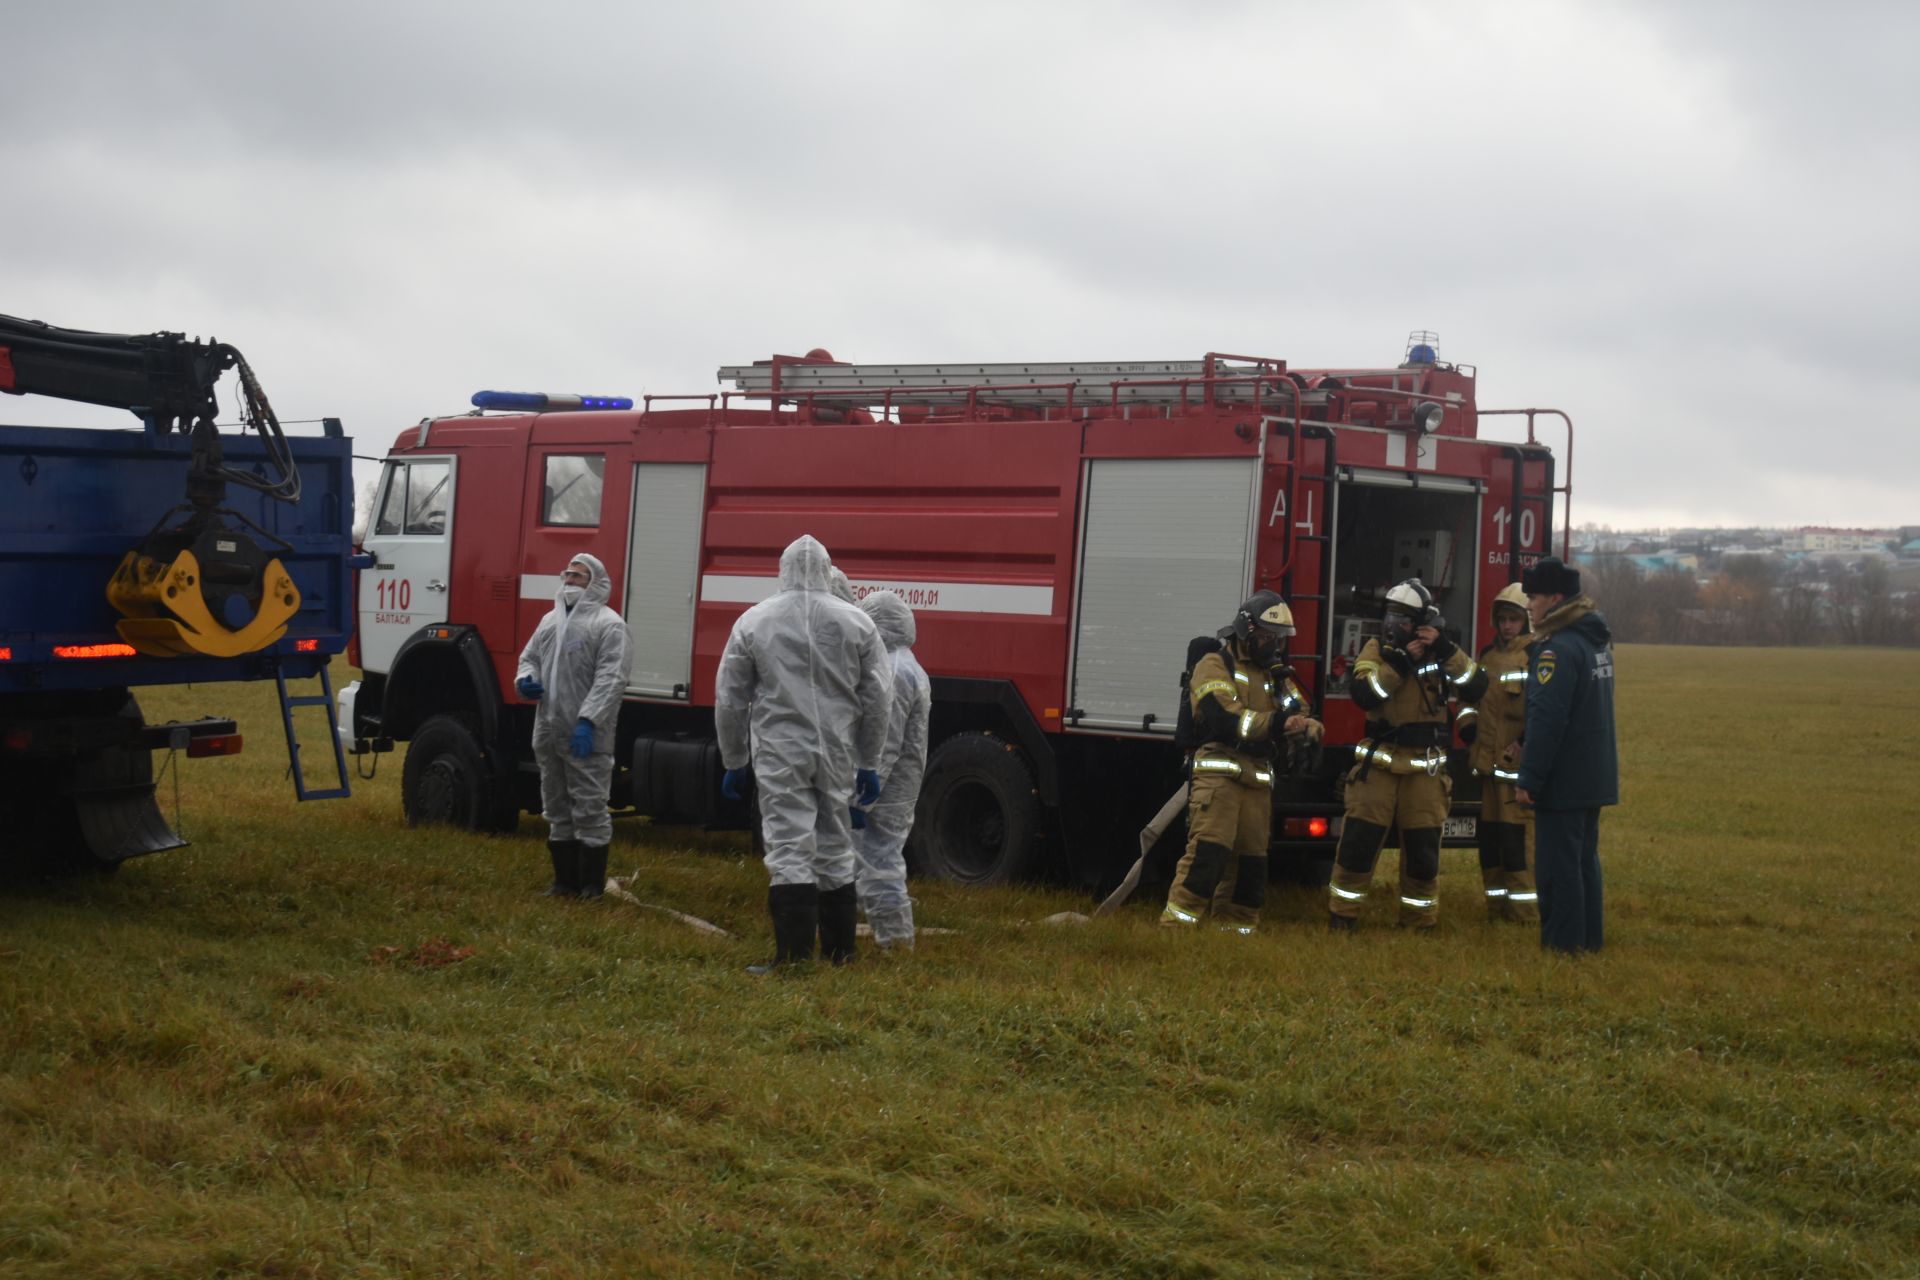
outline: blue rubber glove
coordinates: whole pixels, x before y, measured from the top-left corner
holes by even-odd
[[[744,801],[744,785],[751,775],[748,768],[726,769],[721,782],[721,791],[726,798],[736,801]]]
[[[576,725],[571,737],[570,748],[571,755],[577,759],[587,759],[593,754],[595,733],[595,727],[590,720],[581,719]]]
[[[526,676],[518,679],[515,686],[517,691],[523,699],[530,701],[538,701],[544,695],[544,687],[536,677]]]
[[[850,815],[852,830],[864,830],[867,825],[867,815],[863,809],[855,807],[850,809]]]
[[[857,774],[857,801],[862,806],[872,805],[878,798],[881,790],[881,782],[876,771],[869,769],[858,769]]]

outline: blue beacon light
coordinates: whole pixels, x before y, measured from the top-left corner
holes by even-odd
[[[634,406],[630,397],[592,396],[483,390],[473,394],[470,403],[477,409],[521,411],[628,410]]]

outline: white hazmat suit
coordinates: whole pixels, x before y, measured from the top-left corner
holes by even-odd
[[[629,632],[623,620],[608,604],[612,584],[603,564],[591,554],[581,553],[572,560],[590,570],[591,576],[570,608],[567,602],[569,588],[563,585],[553,608],[539,623],[520,656],[515,680],[532,677],[544,687],[536,706],[531,743],[540,768],[543,808],[554,841],[579,840],[582,845],[604,851],[613,833],[608,807],[616,724],[629,669]],[[575,729],[583,719],[593,726],[591,755],[578,759],[571,750]]]
[[[859,902],[867,916],[875,942],[882,947],[912,946],[914,935],[912,909],[906,883],[905,844],[912,828],[927,757],[931,697],[930,680],[910,649],[918,636],[913,611],[897,594],[885,590],[869,593],[859,606],[874,621],[887,650],[893,685],[892,705],[879,770],[883,786],[878,799],[865,812],[865,827],[854,832]]]
[[[736,622],[720,661],[716,681],[715,721],[723,766],[730,770],[752,766],[762,820],[766,864],[772,885],[816,885],[822,892],[852,885],[855,877],[849,813],[858,770],[878,768],[887,729],[892,679],[884,647],[875,626],[859,608],[837,599],[830,590],[830,559],[823,545],[805,534],[786,547],[780,562],[778,593],[748,609]]]

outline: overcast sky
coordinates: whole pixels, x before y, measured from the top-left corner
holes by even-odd
[[[251,4],[0,0],[0,312],[102,331],[214,334],[244,350],[284,420],[337,415],[372,455],[421,415],[460,412],[479,387],[617,394],[708,392],[717,366],[825,345],[843,360],[1193,359],[1210,350],[1277,355],[1299,366],[1397,363],[1410,328],[1437,330],[1442,358],[1477,365],[1482,406],[1555,406],[1575,420],[1575,524],[1920,524],[1920,72],[1920,4],[1667,3],[837,3]],[[38,399],[0,401],[0,421],[120,423],[110,413]]]

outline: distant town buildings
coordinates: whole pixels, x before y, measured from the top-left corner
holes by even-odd
[[[1782,539],[1782,550],[1814,554],[1829,553],[1854,553],[1887,550],[1896,543],[1896,534],[1893,530],[1879,529],[1836,528],[1823,526],[1808,526],[1792,531]]]

